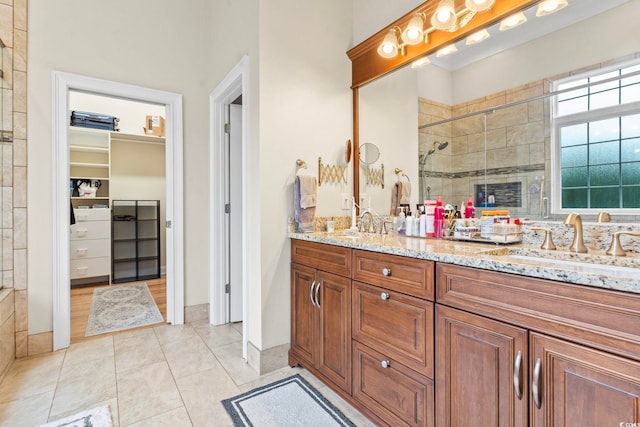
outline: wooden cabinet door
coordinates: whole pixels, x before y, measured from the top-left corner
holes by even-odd
[[[319,283],[319,290],[317,299],[319,315],[318,320],[318,333],[316,365],[320,372],[330,379],[337,385],[349,393],[351,392],[351,317],[350,313],[351,303],[351,282],[349,278],[319,271],[316,279]]]
[[[314,352],[316,336],[315,315],[315,307],[312,302],[312,294],[314,289],[316,278],[316,269],[293,263],[291,265],[291,345],[290,350],[296,358],[303,360],[311,367],[314,363]]]
[[[383,425],[400,426],[430,427],[434,425],[434,386],[432,380],[419,374],[396,361],[356,341],[353,341],[354,355],[354,376],[353,397],[385,422]]]
[[[512,426],[527,426],[528,390],[526,383],[528,377],[527,370],[527,330],[516,327],[436,304],[436,405],[436,425],[441,427]]]
[[[538,387],[540,408],[536,407],[533,395],[531,400],[532,426],[536,427],[547,426],[584,426],[588,427],[613,426],[631,426],[640,425],[640,363],[554,338],[531,332],[531,360],[532,384],[537,381]],[[536,379],[534,366],[540,361],[539,374]]]
[[[434,306],[432,302],[394,292],[386,289],[354,281],[352,285],[352,338],[368,346],[377,350],[428,377],[433,379],[434,371],[434,340],[433,336],[434,324]]]

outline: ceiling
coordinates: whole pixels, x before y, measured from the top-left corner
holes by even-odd
[[[476,45],[466,46],[464,40],[457,43],[458,52],[445,57],[437,58],[433,55],[429,56],[431,63],[449,71],[454,71],[470,64],[521,44],[571,25],[629,1],[627,0],[569,0],[568,6],[553,14],[542,17],[535,17],[537,5],[524,12],[528,20],[523,25],[508,31],[499,31],[499,25],[495,25],[489,28],[490,38]]]

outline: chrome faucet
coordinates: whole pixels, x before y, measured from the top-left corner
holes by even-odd
[[[372,213],[368,210],[366,210],[360,214],[360,230],[358,231],[363,231],[376,234],[374,219]],[[368,230],[364,230],[364,220],[365,216],[369,218],[368,224]]]
[[[572,226],[574,229],[574,237],[573,241],[569,247],[569,251],[579,253],[587,253],[588,250],[584,244],[583,237],[583,230],[581,216],[576,213],[569,213],[565,218],[563,222],[566,225]]]

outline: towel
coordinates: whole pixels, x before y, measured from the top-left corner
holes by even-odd
[[[411,185],[409,182],[397,181],[392,189],[391,205],[390,212],[390,216],[397,216],[401,205],[410,205]]]
[[[390,213],[390,216],[396,216],[399,214],[400,206],[399,199],[401,192],[401,182],[397,181],[392,189]]]
[[[315,210],[317,199],[317,195],[316,191],[317,185],[315,177],[302,175],[301,176],[297,176],[294,185],[294,217],[298,226],[298,232],[314,232],[314,224]]]

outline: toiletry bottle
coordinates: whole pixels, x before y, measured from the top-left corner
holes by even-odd
[[[464,213],[465,218],[473,218],[474,216],[475,209],[473,205],[472,199],[473,198],[469,197],[466,204],[465,211],[465,215]]]
[[[434,200],[425,200],[424,205],[425,203],[426,225],[426,236],[431,238],[434,237],[434,220],[436,201]]]
[[[444,209],[442,204],[442,200],[441,196],[438,196],[435,207],[434,212],[434,233],[436,238],[442,238],[442,231],[444,219]]]
[[[412,236],[413,234],[413,223],[414,219],[411,214],[411,212],[408,212],[405,221],[405,232],[406,236]]]

